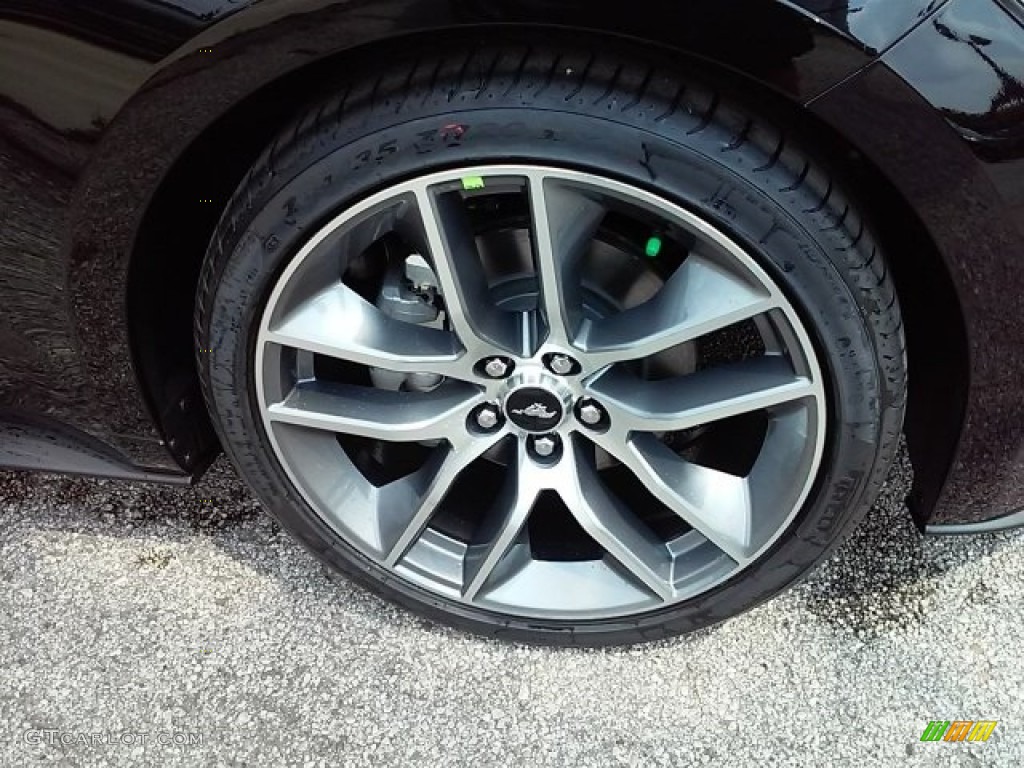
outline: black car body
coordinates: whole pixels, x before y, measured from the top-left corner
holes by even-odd
[[[885,243],[903,311],[909,366],[909,395],[905,428],[915,478],[910,505],[918,525],[943,530],[1014,523],[1024,504],[1024,192],[1024,6],[1012,0],[771,0],[642,0],[630,4],[519,0],[3,0],[0,4],[0,466],[175,483],[196,481],[221,448],[199,389],[192,330],[196,288],[205,249],[227,200],[261,150],[296,109],[327,92],[348,68],[418,45],[447,49],[485,45],[490,31],[566,29],[599,40],[628,40],[714,69],[722,78],[757,84],[765,111],[787,111],[818,137],[816,152],[843,167],[860,191]]]
[[[217,451],[192,368],[189,308],[175,299],[192,294],[204,239],[212,230],[221,203],[288,107],[316,92],[323,72],[376,46],[395,46],[418,34],[453,40],[483,25],[570,25],[640,39],[709,60],[766,84],[835,132],[835,150],[852,154],[901,248],[897,279],[904,286],[912,382],[907,434],[916,477],[912,506],[919,524],[973,522],[1006,515],[1024,506],[1023,411],[1018,383],[1024,373],[1024,283],[1018,263],[1024,248],[1024,13],[1018,3],[977,0],[943,2],[644,2],[625,15],[613,4],[415,0],[404,2],[225,2],[216,0],[68,2],[8,2],[1,8],[2,228],[0,235],[0,393],[5,429],[2,465],[180,482],[197,477]]]

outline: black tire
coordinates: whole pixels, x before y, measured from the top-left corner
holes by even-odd
[[[325,562],[381,595],[430,618],[480,634],[545,644],[608,645],[652,640],[705,627],[749,609],[789,587],[830,552],[861,518],[881,487],[898,442],[906,393],[904,340],[896,292],[869,226],[842,188],[842,180],[778,122],[747,108],[744,95],[712,87],[705,75],[648,63],[631,55],[555,45],[531,47],[493,43],[477,52],[428,55],[373,67],[332,98],[311,107],[266,149],[231,200],[209,249],[198,290],[195,337],[197,356],[205,396],[223,445],[244,479],[283,525]],[[392,576],[350,547],[316,516],[287,478],[267,443],[255,398],[252,364],[255,328],[275,278],[311,233],[349,203],[414,174],[465,163],[525,160],[604,173],[668,197],[720,227],[748,248],[788,293],[814,335],[829,380],[831,416],[825,458],[814,489],[788,531],[760,560],[736,577],[687,602],[634,618],[580,623],[512,619],[451,602]]]

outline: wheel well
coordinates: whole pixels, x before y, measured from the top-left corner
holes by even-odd
[[[806,112],[805,117],[815,124],[815,134],[832,163],[843,176],[846,189],[874,227],[893,278],[901,310],[907,351],[908,377],[907,404],[904,428],[914,479],[907,502],[916,523],[922,530],[941,494],[957,452],[966,411],[970,373],[969,350],[963,313],[954,283],[938,249],[917,213],[881,171],[828,127]]]
[[[375,43],[309,64],[258,90],[210,125],[175,162],[150,201],[136,237],[129,274],[127,306],[132,349],[142,386],[173,455],[182,467],[193,472],[202,470],[219,448],[198,386],[192,335],[195,291],[206,248],[230,196],[265,146],[304,106],[329,93],[342,76],[360,64],[397,51],[406,52],[419,44],[437,47],[439,31],[423,35]],[[956,451],[965,408],[968,379],[968,352],[962,314],[953,283],[939,253],[921,221],[891,182],[836,131],[805,109],[754,80],[676,49],[671,56],[678,66],[680,54],[696,62],[701,71],[746,94],[755,106],[794,127],[808,145],[838,171],[859,206],[874,223],[892,269],[902,309],[907,340],[910,383],[906,430],[915,479],[911,500],[917,521],[923,523],[939,494]],[[612,38],[615,44],[635,46],[637,42]],[[640,54],[650,56],[655,49],[647,47]],[[166,244],[174,243],[173,258]],[[467,34],[452,30],[453,37]]]

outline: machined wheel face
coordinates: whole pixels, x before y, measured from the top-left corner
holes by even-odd
[[[310,507],[343,541],[396,577],[438,596],[499,615],[571,621],[635,616],[693,598],[747,569],[788,530],[815,482],[825,446],[826,387],[810,336],[783,291],[751,255],[709,222],[655,194],[610,178],[540,165],[479,165],[415,177],[354,204],[311,236],[278,277],[261,317],[254,351],[258,408],[275,457]]]

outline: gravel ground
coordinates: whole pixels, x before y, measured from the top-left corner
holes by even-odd
[[[330,575],[263,515],[227,465],[220,461],[197,488],[185,490],[0,472],[0,765],[494,766],[1024,765],[1024,625],[1024,533],[921,539],[902,504],[909,470],[902,461],[862,531],[797,590],[720,627],[670,642],[610,651],[558,651],[486,642],[427,624]],[[928,719],[999,719],[990,741],[977,744],[920,743]]]

